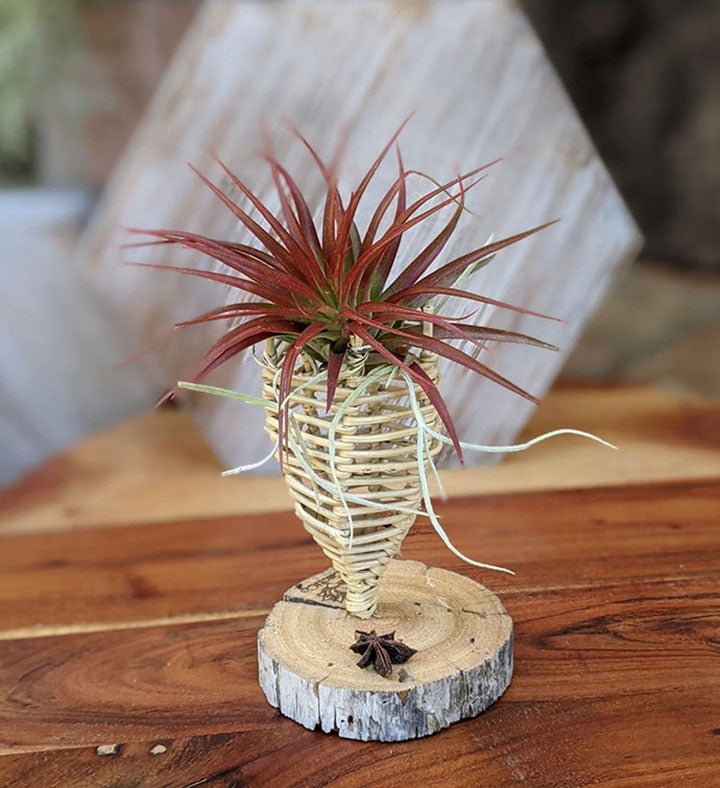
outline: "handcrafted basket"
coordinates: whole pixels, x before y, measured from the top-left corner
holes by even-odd
[[[326,381],[310,382],[317,373],[307,360],[293,377],[288,428],[290,449],[284,456],[284,473],[298,516],[346,584],[345,608],[351,615],[368,619],[376,609],[380,578],[413,523],[422,498],[417,445],[418,431],[405,377],[376,371],[373,380],[368,382],[370,350],[355,343],[348,349],[330,413],[326,413]],[[277,381],[284,354],[273,341],[267,342],[262,360],[263,396],[266,400],[266,430],[274,442],[278,439]],[[414,383],[415,398],[427,426],[440,433],[440,418],[420,387]],[[418,360],[432,381],[438,382],[438,357],[424,352]],[[441,441],[428,437],[422,463],[428,467],[428,453],[434,459],[442,449]],[[329,435],[334,418],[341,411],[333,431],[335,452],[332,460]],[[343,500],[341,493],[364,501]]]

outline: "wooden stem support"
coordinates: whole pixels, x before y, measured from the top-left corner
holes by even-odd
[[[344,610],[344,583],[333,568],[310,578],[288,590],[272,610],[258,636],[259,682],[270,704],[305,727],[360,740],[399,741],[430,735],[460,720],[476,716],[496,701],[510,684],[513,662],[512,621],[498,598],[487,589],[466,577],[412,561],[391,561],[385,573],[378,607],[374,617],[365,623]],[[378,635],[395,632],[395,637],[418,651],[406,664],[393,666],[392,674],[384,679],[371,667],[362,669],[357,666],[358,655],[349,650],[357,630],[375,630]]]

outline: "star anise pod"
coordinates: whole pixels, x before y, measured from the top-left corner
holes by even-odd
[[[377,673],[384,677],[390,676],[392,670],[392,664],[401,664],[407,662],[417,651],[399,641],[395,641],[395,632],[378,636],[375,630],[368,632],[355,630],[356,642],[349,647],[354,652],[362,655],[357,664],[361,669],[373,664]]]

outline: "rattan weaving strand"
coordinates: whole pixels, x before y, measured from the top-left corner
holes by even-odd
[[[331,469],[328,432],[341,404],[362,384],[368,362],[368,349],[355,346],[347,353],[347,361],[341,373],[331,411],[325,412],[326,385],[323,381],[307,385],[314,373],[308,363],[293,376],[289,430],[302,445],[301,453],[316,475],[331,485],[332,491],[324,490],[317,485],[293,450],[284,455],[284,473],[297,515],[341,576],[347,587],[345,606],[349,614],[368,619],[376,609],[380,578],[414,521],[415,515],[398,509],[418,510],[422,498],[417,457],[417,428],[404,377],[397,375],[391,380],[390,372],[374,382],[349,405],[341,417],[335,431],[335,481]],[[263,396],[266,400],[266,430],[274,442],[278,438],[277,381],[284,354],[269,342],[262,359]],[[415,393],[423,418],[428,426],[439,432],[441,427],[439,417],[420,387],[415,384]],[[438,364],[435,355],[423,353],[419,361],[433,382],[438,382]],[[375,503],[379,508],[358,502],[342,501],[336,481],[342,491]],[[442,447],[441,442],[430,439],[428,443],[429,454],[435,459]],[[352,519],[352,540],[349,524],[348,510]]]

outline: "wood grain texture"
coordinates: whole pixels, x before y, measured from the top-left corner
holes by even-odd
[[[148,414],[96,435],[54,459],[12,487],[0,492],[0,533],[23,533],[198,518],[290,509],[291,505],[281,477],[248,477],[220,478],[221,467],[185,414],[174,410]],[[619,445],[616,453],[575,437],[550,441],[526,453],[510,455],[498,466],[462,470],[448,469],[442,473],[444,486],[451,497],[470,494],[589,487],[635,482],[720,477],[720,413],[712,401],[639,387],[555,388],[533,416],[523,435],[528,438],[563,426],[589,430]]]
[[[106,529],[3,538],[0,571],[0,640],[125,627],[142,628],[184,616],[238,618],[266,614],[289,586],[327,567],[326,560],[290,511],[283,513],[147,524]],[[705,482],[626,487],[579,491],[488,496],[453,500],[438,509],[447,531],[460,550],[473,557],[509,567],[517,572],[515,578],[467,567],[447,552],[430,526],[419,519],[403,545],[402,557],[420,560],[470,575],[502,595],[553,589],[624,583],[631,579],[649,584],[661,577],[670,582],[688,583],[711,576],[716,563],[714,525],[720,518],[720,493],[716,480]],[[648,562],[648,545],[653,545],[652,562]]]
[[[455,499],[444,510],[445,523],[461,549],[510,564],[518,573],[514,579],[460,567],[426,528],[415,529],[406,541],[405,557],[421,559],[481,579],[499,593],[515,624],[515,679],[502,700],[483,715],[426,740],[391,745],[351,742],[312,732],[278,716],[265,701],[256,680],[255,636],[271,602],[322,558],[289,514],[272,514],[2,538],[0,542],[2,605],[0,616],[0,783],[11,786],[210,785],[367,785],[369,779],[386,784],[513,784],[530,780],[539,785],[711,785],[717,763],[719,686],[717,669],[720,623],[720,484],[714,480]],[[128,584],[112,588],[111,578],[136,573],[135,594]],[[118,744],[115,754],[99,755],[97,746]],[[35,632],[17,632],[22,623],[35,626]],[[102,625],[97,632],[83,630],[88,622]]]
[[[564,222],[530,241],[503,252],[502,259],[478,274],[475,286],[489,296],[559,316],[566,322],[545,324],[518,314],[502,316],[489,306],[476,317],[506,328],[534,333],[564,348],[559,355],[507,344],[487,351],[486,361],[541,396],[547,391],[588,316],[599,302],[618,268],[638,249],[639,235],[524,15],[510,0],[434,0],[383,2],[368,0],[257,3],[208,0],[189,32],[115,176],[104,205],[86,235],[79,256],[80,265],[93,272],[142,339],[137,350],[148,353],[141,372],[161,390],[195,371],[214,327],[197,328],[170,339],[170,325],[230,296],[214,285],[121,265],[121,226],[176,227],[239,240],[243,237],[232,217],[183,165],[188,159],[214,175],[235,196],[231,186],[211,165],[207,152],[214,149],[273,206],[271,180],[256,152],[262,123],[279,132],[275,148],[307,192],[313,210],[319,208],[322,190],[314,167],[290,133],[282,130],[283,118],[299,126],[327,157],[345,125],[352,127],[344,187],[354,183],[405,116],[418,110],[401,139],[407,165],[441,179],[502,156],[506,160],[473,195],[470,205],[482,218],[465,217],[448,254],[478,247],[494,232],[499,238],[559,216]],[[527,419],[531,405],[474,376],[448,366],[442,371],[448,403],[462,437],[477,442],[508,442]],[[206,397],[190,401],[205,433],[226,463],[238,465],[264,455],[262,415],[236,403]],[[218,374],[217,382],[248,392],[259,390],[258,370],[248,357]],[[158,248],[125,258],[184,264],[192,259],[176,250]],[[368,206],[395,174],[388,169],[368,192]],[[413,245],[420,249],[433,228],[418,229]],[[401,254],[411,260],[410,247]]]
[[[383,575],[379,603],[371,621],[364,623],[345,611],[341,574],[331,569],[301,581],[286,591],[282,600],[275,604],[258,635],[258,681],[269,703],[286,716],[311,730],[320,730],[354,740],[396,742],[432,735],[462,720],[477,716],[498,700],[511,681],[513,665],[513,623],[496,594],[466,576],[413,561],[392,560]],[[361,630],[396,639],[414,650],[404,664],[389,665],[388,673],[381,674],[372,666],[377,654],[371,654],[370,669],[358,670],[358,656],[349,650]]]
[[[247,732],[126,742],[114,757],[99,757],[94,747],[10,756],[0,760],[0,774],[8,787],[22,788],[40,778],[48,788],[130,785],[175,787],[201,785],[232,787],[240,785],[331,786],[362,788],[369,777],[392,787],[410,784],[463,786],[477,784],[478,778],[497,785],[531,784],[567,788],[596,784],[642,788],[649,786],[711,785],[717,761],[717,724],[712,703],[700,692],[688,696],[686,702],[696,704],[697,713],[686,724],[679,739],[676,726],[663,726],[662,719],[677,719],[676,694],[624,695],[592,704],[593,715],[588,716],[586,700],[514,702],[511,689],[501,702],[479,718],[442,733],[442,753],[430,748],[422,752],[427,742],[409,742],[392,744],[350,742],[305,730],[288,720],[269,716],[266,725]],[[151,753],[158,743],[167,748],[160,756]]]

